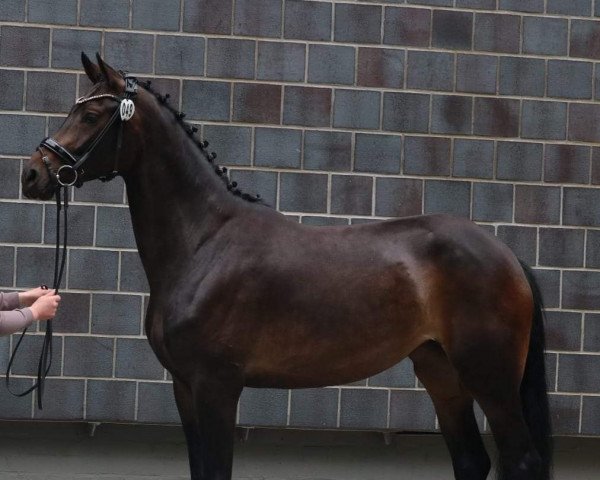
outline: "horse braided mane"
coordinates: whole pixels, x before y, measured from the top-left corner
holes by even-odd
[[[241,191],[237,186],[237,182],[230,181],[227,168],[215,165],[214,161],[217,157],[216,153],[207,151],[209,144],[205,139],[204,141],[197,139],[195,135],[199,130],[196,126],[184,121],[185,113],[179,111],[174,108],[168,102],[170,94],[161,95],[152,89],[150,80],[140,83],[148,92],[155,96],[159,103],[169,110],[174,116],[177,122],[185,131],[199,149],[204,157],[212,165],[215,174],[219,176],[225,185],[228,191],[248,202],[266,205],[260,195],[252,195]]]

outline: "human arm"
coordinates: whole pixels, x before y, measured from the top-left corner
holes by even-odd
[[[10,335],[30,326],[33,322],[35,320],[33,311],[29,308],[25,308],[23,309],[8,311],[4,311],[0,312],[0,335]]]
[[[28,307],[11,311],[0,312],[0,335],[8,335],[16,332],[31,325],[33,321],[42,321],[51,319],[55,316],[61,298],[52,291],[45,290],[44,294],[36,300]],[[14,305],[14,297],[9,297],[7,302],[6,293],[2,301],[9,306]]]
[[[20,301],[19,294],[16,292],[4,293],[0,292],[0,320],[0,335],[9,335],[25,328],[29,327],[34,320],[34,315],[30,308],[26,308],[17,310],[20,306]]]
[[[28,307],[32,306],[35,301],[48,293],[48,288],[38,287],[37,288],[22,292],[16,292],[4,293],[0,292],[0,311],[11,310],[19,308]]]
[[[13,310],[20,307],[20,301],[19,294],[16,292],[4,293],[0,292],[0,311]]]
[[[48,287],[39,287],[23,292],[19,292],[18,295],[19,300],[19,305],[12,308],[26,307],[30,307],[38,299],[48,293]]]

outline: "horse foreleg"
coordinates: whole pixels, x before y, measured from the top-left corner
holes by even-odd
[[[174,379],[173,382],[174,393],[176,402],[188,448],[188,456],[190,467],[190,471],[193,471],[193,466],[192,457],[195,452],[194,444],[195,442],[194,433],[196,429],[196,425],[193,404],[191,389],[184,383]]]
[[[414,364],[416,375],[426,388],[431,397],[435,407],[442,433],[452,458],[454,472],[456,480],[486,480],[491,467],[490,460],[482,441],[473,410],[473,398],[465,391],[460,382],[456,371],[452,366],[443,350],[437,343],[430,342],[423,345],[413,352],[410,356]]]
[[[192,480],[230,480],[232,472],[233,450],[235,424],[237,405],[242,386],[236,382],[227,382],[213,378],[209,379],[204,379],[189,384],[179,380],[174,380],[174,392],[187,443],[190,468]]]

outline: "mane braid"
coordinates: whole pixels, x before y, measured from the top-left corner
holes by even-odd
[[[147,80],[142,86],[157,99],[159,103],[169,110],[174,116],[179,124],[185,131],[199,149],[207,161],[214,166],[214,171],[221,179],[225,185],[228,191],[246,201],[253,203],[258,203],[266,205],[260,195],[252,195],[241,191],[237,186],[237,182],[231,182],[227,173],[227,168],[214,165],[214,161],[218,155],[214,152],[209,153],[207,149],[209,145],[208,141],[198,140],[195,136],[199,129],[194,125],[184,122],[185,114],[173,108],[168,102],[170,95],[168,94],[162,95],[158,93],[151,88],[151,81]]]

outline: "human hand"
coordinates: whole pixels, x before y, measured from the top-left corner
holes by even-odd
[[[37,321],[43,321],[51,319],[55,317],[61,298],[60,296],[55,294],[56,290],[45,290],[43,295],[38,298],[30,307],[33,313],[34,319]]]
[[[39,287],[38,288],[32,289],[25,292],[19,292],[18,297],[19,295],[19,302],[20,306],[25,307],[30,307],[36,300],[49,292],[47,288]]]

